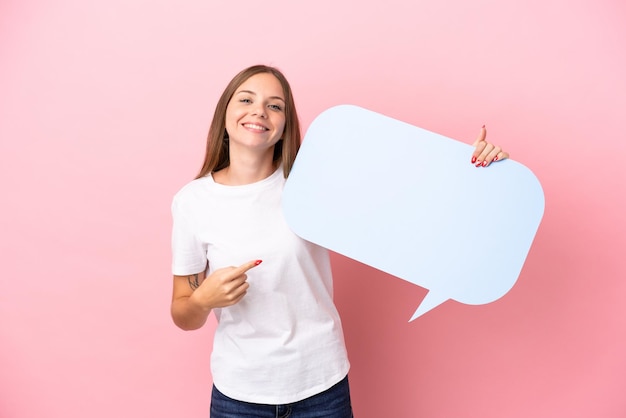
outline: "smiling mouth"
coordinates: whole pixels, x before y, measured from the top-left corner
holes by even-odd
[[[266,131],[269,130],[269,129],[261,125],[259,125],[251,123],[247,123],[242,125],[245,126],[243,127],[250,129],[262,131]]]

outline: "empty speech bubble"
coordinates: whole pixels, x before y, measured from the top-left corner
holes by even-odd
[[[544,196],[540,183],[530,170],[518,162],[506,160],[495,163],[486,168],[476,168],[470,161],[473,150],[472,146],[356,106],[343,105],[327,109],[315,119],[308,130],[284,190],[282,205],[287,222],[294,233],[307,240],[429,290],[411,320],[416,318],[449,299],[472,305],[484,304],[497,300],[510,290],[518,278],[544,212]]]

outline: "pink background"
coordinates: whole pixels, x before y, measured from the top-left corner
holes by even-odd
[[[198,332],[181,332],[170,322],[170,203],[172,195],[198,171],[213,107],[226,83],[240,68],[260,62],[280,66],[292,83],[304,128],[324,109],[342,103],[356,104],[451,137],[472,141],[484,122],[491,137],[540,178],[547,198],[544,219],[518,283],[503,299],[479,307],[447,302],[411,324],[407,322],[426,290],[335,255],[336,299],[342,315],[353,368],[351,378],[355,411],[359,418],[402,417],[623,417],[626,412],[626,281],[624,204],[626,79],[626,4],[620,0],[404,1],[239,2],[116,0],[103,2],[4,0],[0,3],[0,154],[2,279],[0,283],[0,416],[5,417],[208,417],[210,377],[208,367],[213,323]],[[489,269],[489,265],[468,265],[467,269]],[[484,234],[507,233],[485,229]]]

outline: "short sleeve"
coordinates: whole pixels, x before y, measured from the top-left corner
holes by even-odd
[[[172,274],[182,276],[198,273],[206,269],[207,261],[207,250],[206,245],[202,243],[194,232],[194,223],[193,214],[185,210],[178,195],[174,197],[171,208],[173,221],[171,245],[172,247]]]

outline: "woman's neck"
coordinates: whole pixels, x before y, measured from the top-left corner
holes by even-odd
[[[230,155],[230,165],[220,171],[213,173],[213,179],[218,183],[225,185],[234,186],[250,184],[260,181],[268,177],[275,172],[277,167],[273,160],[273,152],[261,158],[257,156],[249,156],[247,157]]]

